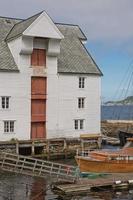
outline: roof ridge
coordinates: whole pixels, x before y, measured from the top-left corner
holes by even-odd
[[[25,18],[20,18],[12,17],[4,16],[0,16],[0,18],[7,18],[5,19],[9,18],[8,19],[20,20],[24,21],[36,16],[37,15],[38,15],[44,12],[45,11],[41,11],[41,12],[35,14],[29,17],[24,19]]]
[[[24,20],[24,19],[12,17],[2,16],[0,16],[0,18],[5,19],[18,20]]]
[[[33,18],[42,14],[44,12],[42,11],[28,18],[24,19],[21,21],[15,24],[11,29],[7,35],[5,39],[6,42],[7,40],[12,38],[13,37],[9,38],[8,38],[13,29],[20,24],[25,22]]]
[[[76,28],[74,27],[78,28],[81,33],[83,37],[84,38],[79,38],[85,41],[87,40],[87,38],[83,31],[82,30],[79,25],[73,24],[67,24],[59,23],[55,23],[56,27],[57,26],[59,25],[60,27],[57,28],[61,28],[61,26],[63,27],[64,26],[68,26],[66,28],[72,27],[70,28]]]
[[[56,22],[55,23],[56,25],[60,25],[73,26],[78,26],[79,28],[79,25],[77,24],[65,23],[58,22],[60,23]]]

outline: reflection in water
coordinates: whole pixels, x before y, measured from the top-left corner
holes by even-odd
[[[34,199],[41,200],[45,200],[45,197],[47,189],[46,181],[44,179],[40,179],[36,178],[34,181],[34,184],[33,182],[32,187],[30,191],[30,198],[28,199],[32,200]]]
[[[50,188],[50,180],[47,176],[45,180],[41,178],[37,178],[23,175],[9,173],[7,172],[1,172],[0,175],[0,200],[129,200],[133,199],[133,190],[127,191],[107,191],[97,191],[89,193],[87,193],[83,195],[77,195],[66,197],[67,196],[60,197],[52,192]]]
[[[16,174],[5,172],[1,172],[0,175],[0,200],[48,200],[53,199],[53,200],[57,199],[57,195],[54,195],[52,191],[50,189],[49,182],[50,180],[46,177],[47,180],[41,179],[43,178],[38,178],[24,175]]]

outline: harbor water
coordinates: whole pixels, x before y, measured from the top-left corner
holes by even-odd
[[[133,105],[116,105],[114,106],[101,106],[101,119],[104,120],[110,120],[108,119],[113,120],[133,120]]]
[[[56,194],[52,191],[50,186],[52,181],[53,181],[50,177],[46,177],[45,179],[33,177],[22,175],[12,173],[2,172],[0,174],[0,200],[129,200],[133,199],[133,191],[132,189],[128,190],[121,190],[117,191],[109,190],[104,190],[98,191],[88,192],[84,194],[67,196],[60,196]]]

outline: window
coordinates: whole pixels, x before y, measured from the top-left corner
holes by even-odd
[[[78,119],[74,120],[74,126],[75,130],[83,130],[84,128],[84,120],[82,119]]]
[[[14,133],[14,121],[4,121],[4,133]]]
[[[11,97],[1,97],[1,105],[2,109],[9,109],[9,98]]]
[[[78,98],[78,108],[84,108],[85,106],[85,98]]]
[[[84,88],[85,86],[85,77],[79,77],[79,88]]]
[[[33,51],[31,57],[31,65],[34,66],[46,66],[46,50],[44,49],[33,49]]]
[[[81,131],[84,127],[84,120],[79,120],[80,126]]]
[[[74,124],[75,122],[75,130],[79,129],[78,128],[78,120],[75,120]]]

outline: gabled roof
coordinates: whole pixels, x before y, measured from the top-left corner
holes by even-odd
[[[61,40],[61,47],[60,54],[58,58],[58,72],[61,73],[70,73],[83,74],[87,74],[102,75],[102,73],[87,50],[83,44],[82,44],[81,40],[86,40],[86,38],[85,36],[78,26],[72,25],[65,25],[57,24],[58,29],[59,27],[60,32],[62,32],[64,36],[64,39]]]
[[[19,21],[15,19],[13,19],[0,17],[0,71],[19,71],[17,66],[11,53],[6,42],[5,43],[5,39],[7,35],[11,29],[14,25],[15,24]]]
[[[13,26],[6,38],[7,41],[15,38],[21,35],[22,35],[23,32],[37,19],[43,12],[41,12],[25,20],[21,21]]]
[[[72,34],[73,35],[79,38],[80,39],[86,41],[84,40],[88,40],[87,39],[85,35],[82,31],[78,25],[68,24],[54,23],[56,24],[58,28],[62,33],[65,37],[69,37],[70,35],[70,38]]]
[[[98,75],[102,75],[101,71],[100,70],[85,47],[82,43],[81,41],[86,40],[86,38],[84,34],[79,27],[80,26],[75,25],[65,24],[56,24],[56,25],[60,32],[64,35],[64,39],[61,40],[61,46],[60,44],[61,49],[60,54],[58,57],[58,72],[60,73],[91,74]],[[29,18],[25,20],[23,20],[7,18],[0,17],[0,71],[18,71],[18,66],[17,66],[11,53],[6,42],[15,38],[20,36],[38,17],[42,14],[42,12]]]

